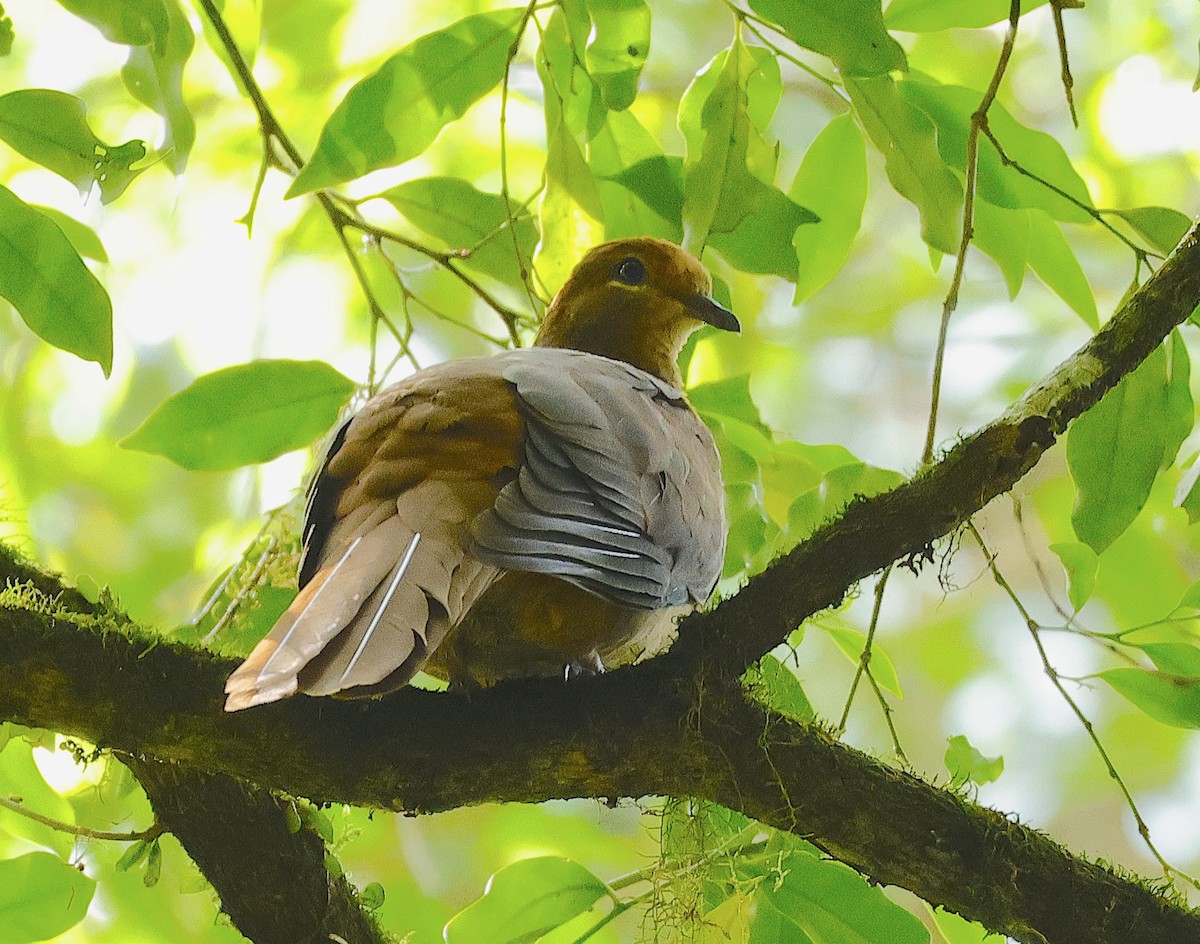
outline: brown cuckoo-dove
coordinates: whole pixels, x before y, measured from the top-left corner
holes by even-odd
[[[711,435],[683,396],[677,360],[686,337],[702,323],[737,332],[738,320],[711,298],[711,278],[698,261],[675,245],[648,237],[604,243],[586,254],[552,302],[533,347],[426,368],[382,391],[339,428],[310,487],[296,600],[226,683],[228,711],[303,693],[368,695],[400,688],[419,670],[467,686],[506,678],[600,669],[662,646],[680,613],[709,599],[721,570],[726,540],[720,463]]]

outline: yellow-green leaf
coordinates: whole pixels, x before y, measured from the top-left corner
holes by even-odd
[[[816,224],[797,228],[792,239],[798,261],[797,279],[793,303],[798,304],[829,282],[845,263],[860,226],[867,193],[867,169],[865,143],[851,115],[834,118],[816,137],[805,154],[789,194],[794,202],[811,210],[820,219]]]
[[[1067,435],[1067,461],[1078,492],[1071,520],[1077,536],[1099,554],[1123,532],[1142,509],[1161,465],[1168,438],[1169,420],[1166,349],[1159,345],[1140,366],[1121,380],[1099,403],[1073,423]]]
[[[11,303],[31,330],[44,340],[58,348],[99,364],[107,377],[111,370],[113,351],[111,302],[104,288],[82,261],[63,231],[53,222],[22,201],[6,188],[0,185],[0,295]]]
[[[845,85],[855,112],[868,135],[884,157],[888,178],[899,193],[918,207],[921,217],[922,237],[929,246],[943,253],[955,253],[959,242],[961,228],[962,186],[952,170],[945,164],[938,150],[935,126],[925,114],[901,97],[891,76],[866,79],[848,79]]]
[[[991,25],[1008,18],[1011,6],[1010,0],[923,0],[892,0],[884,15],[884,21],[890,29],[916,32],[937,31],[954,27],[977,28]],[[1022,15],[1044,4],[1049,0],[1022,0],[1021,9]]]
[[[1068,597],[1075,611],[1080,610],[1090,597],[1095,587],[1098,559],[1095,551],[1089,545],[1078,542],[1061,542],[1049,545],[1049,549],[1058,556],[1066,573]]]
[[[780,25],[790,38],[799,45],[831,58],[844,75],[881,75],[894,70],[908,68],[903,49],[885,29],[880,0],[750,0],[750,7],[758,14]]]
[[[453,917],[444,928],[445,944],[526,944],[587,911],[598,901],[609,894],[608,886],[585,867],[569,859],[553,856],[540,856],[517,861],[494,874],[489,880],[483,896]]]
[[[516,42],[524,9],[512,8],[472,15],[411,42],[351,89],[326,122],[312,158],[288,190],[289,197],[342,183],[381,168],[398,165],[422,153],[434,140],[446,124],[461,117],[467,109],[501,81],[512,45]]]
[[[1164,254],[1170,253],[1192,227],[1192,219],[1180,211],[1165,207],[1149,206],[1124,210],[1113,211],[1133,227],[1136,232],[1144,238],[1151,247]]]
[[[265,462],[287,452],[304,447],[331,426],[356,386],[353,382],[327,364],[319,361],[261,360],[212,372],[196,379],[190,386],[167,399],[135,430],[120,442],[123,447],[160,455],[189,470],[222,471],[253,463]]]
[[[1099,326],[1098,314],[1091,286],[1076,257],[1057,223],[1043,210],[1031,208],[1028,212],[1029,228],[1029,264],[1042,281],[1061,298],[1094,330]]]
[[[0,924],[6,944],[22,944],[54,938],[78,924],[85,916],[95,889],[95,881],[76,868],[54,855],[46,852],[32,852],[12,859],[0,859]]]
[[[1003,757],[986,757],[973,746],[964,735],[956,735],[948,738],[948,746],[944,756],[944,763],[951,776],[952,785],[961,786],[969,782],[981,785],[995,781],[1003,771],[1004,766]]]
[[[637,94],[639,78],[649,52],[651,33],[651,12],[646,0],[586,0],[593,26],[585,57],[588,71],[595,80],[607,108],[619,111],[630,107]]]
[[[107,204],[119,197],[143,168],[134,169],[133,165],[146,156],[146,148],[141,140],[132,140],[117,146],[106,145],[92,132],[86,120],[87,107],[81,99],[59,91],[44,89],[23,89],[0,96],[0,138],[29,159],[60,175],[86,194],[95,183],[99,185],[102,203]]]

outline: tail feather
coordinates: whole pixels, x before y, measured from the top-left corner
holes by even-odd
[[[306,585],[283,616],[226,683],[226,711],[234,711],[283,698],[301,690],[315,695],[368,695],[397,688],[412,677],[454,624],[498,574],[495,568],[466,556],[460,529],[481,497],[460,494],[443,483],[430,482],[407,493],[401,503],[383,503],[390,511],[373,510],[352,521],[359,534],[346,527],[337,537],[349,542],[335,562],[331,556]]]

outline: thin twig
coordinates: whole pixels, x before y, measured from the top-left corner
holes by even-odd
[[[864,673],[870,675],[870,664],[873,642],[878,623],[885,589],[892,567],[890,566],[883,570],[875,588],[873,609],[864,647],[860,657],[840,720],[835,730],[839,735],[845,731],[849,715],[857,688]]]
[[[532,310],[537,311],[539,306],[530,281],[529,266],[521,251],[509,187],[507,151],[507,112],[509,93],[510,72],[529,21],[537,4],[537,0],[531,0],[525,10],[514,40],[507,54],[501,87],[501,99],[499,121],[499,135],[501,190],[514,254],[518,262],[519,274]],[[513,336],[514,343],[518,342],[518,338]]]
[[[1062,14],[1064,8],[1078,9],[1083,6],[1082,0],[1051,0],[1050,4],[1055,25],[1056,35],[1060,55],[1061,69],[1061,79],[1073,125],[1078,129],[1078,122],[1073,93],[1074,81],[1070,70],[1068,49]]]
[[[0,796],[0,806],[57,831],[83,838],[111,841],[131,842],[136,841],[152,841],[163,834],[164,829],[156,822],[144,830],[124,832],[105,831],[66,823],[41,814],[25,806],[19,798]]]
[[[199,0],[201,7],[221,42],[247,95],[255,108],[264,142],[266,158],[270,165],[292,176],[297,175],[306,163],[276,118],[213,0]],[[338,231],[345,251],[350,255],[357,274],[358,266],[351,249],[342,232],[348,225],[379,239],[388,239],[426,256],[458,278],[501,317],[516,344],[519,340],[516,326],[520,315],[500,302],[457,266],[454,255],[376,227],[361,218],[356,211],[349,211],[337,204],[332,193],[320,190],[316,196],[334,228]],[[273,149],[272,142],[277,143],[288,159],[285,163]],[[368,296],[368,304],[374,310],[378,308],[372,297]]]
[[[270,535],[266,545],[255,566],[245,583],[240,587],[210,631],[206,634],[202,641],[203,645],[210,645],[220,632],[232,618],[238,608],[256,587],[266,567],[270,557],[277,543],[276,535]],[[235,571],[231,569],[230,575],[223,581],[217,592],[221,592],[228,584],[229,580]]]
[[[1133,816],[1139,833],[1145,844],[1168,878],[1173,874],[1200,890],[1200,883],[1196,879],[1169,863],[1158,850],[1151,838],[1149,828],[1142,816],[1132,795],[1110,758],[1093,725],[1063,684],[1063,677],[1052,665],[1040,637],[1042,627],[1032,616],[1021,601],[1012,587],[999,571],[994,554],[986,544],[973,522],[968,522],[968,528],[981,550],[994,579],[1011,601],[1023,620],[1033,640],[1046,674],[1058,692],[1084,728],[1106,768],[1108,774],[1117,784]]]
[[[988,112],[997,94],[1014,48],[1021,9],[1021,0],[1011,0],[1008,26],[995,69],[978,107],[972,115],[966,145],[966,158],[962,232],[953,275],[943,306],[934,360],[930,407],[925,445],[922,454],[922,466],[932,464],[936,432],[936,426],[949,323],[957,304],[964,271],[966,255],[974,234],[974,205],[978,167],[978,153],[979,137],[988,128]]]

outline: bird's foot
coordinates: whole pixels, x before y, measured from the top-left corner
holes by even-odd
[[[567,663],[564,669],[564,680],[568,682],[580,677],[603,674],[606,670],[604,665],[598,653],[594,651],[582,660]]]

